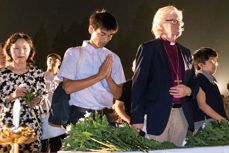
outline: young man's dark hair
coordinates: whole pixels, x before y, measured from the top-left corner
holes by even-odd
[[[193,61],[195,66],[197,70],[200,70],[200,67],[198,65],[199,63],[203,63],[203,64],[211,57],[217,57],[218,55],[216,51],[210,48],[204,47],[206,48],[201,48],[196,51],[195,52],[193,55]]]
[[[102,10],[93,12],[89,19],[89,24],[88,31],[90,35],[90,40],[83,40],[82,46],[74,47],[69,48],[66,52],[59,71],[58,76],[63,79],[64,89],[66,93],[71,94],[71,97],[69,103],[72,107],[69,122],[73,124],[77,123],[79,119],[83,117],[88,112],[92,113],[98,111],[102,113],[101,115],[105,115],[109,116],[107,109],[111,108],[113,103],[113,99],[116,99],[120,97],[122,90],[122,84],[126,81],[121,63],[119,56],[114,53],[106,47],[118,30],[118,23],[115,18],[112,14],[104,10]],[[111,121],[111,120],[108,116],[108,120]]]
[[[59,54],[55,53],[51,53],[47,55],[47,58],[52,57],[54,57],[61,61],[61,56]]]
[[[114,16],[110,13],[103,9],[101,10],[97,10],[94,12],[92,14],[89,19],[89,25],[93,26],[93,27],[95,30],[99,28],[109,31],[111,30],[115,31],[119,31],[118,30],[119,27],[117,22]]]

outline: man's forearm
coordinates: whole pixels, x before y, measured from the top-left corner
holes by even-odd
[[[64,89],[67,94],[72,94],[70,93],[76,92],[91,86],[96,83],[100,81],[102,79],[99,75],[95,75],[90,77],[89,77],[85,79],[79,80],[71,80],[66,78],[65,77],[63,81],[64,85]]]
[[[114,80],[110,77],[106,79],[107,82],[110,90],[113,95],[114,98],[117,99],[121,96],[122,90],[122,85],[118,85],[113,81]]]

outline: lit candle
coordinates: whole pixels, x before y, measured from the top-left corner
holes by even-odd
[[[20,107],[20,101],[17,99],[16,99],[13,106],[13,124],[16,128],[19,127],[20,113],[20,109],[21,105]]]

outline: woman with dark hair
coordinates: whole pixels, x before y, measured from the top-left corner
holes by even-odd
[[[3,45],[4,44],[0,43],[0,68],[2,68],[6,66],[6,58],[3,52]],[[1,111],[2,106],[0,102],[0,113]]]
[[[40,113],[38,107],[42,98],[47,95],[46,88],[43,76],[43,71],[39,69],[33,65],[34,61],[35,50],[33,45],[32,40],[27,34],[21,33],[15,33],[9,37],[4,46],[3,50],[5,53],[8,63],[8,65],[4,68],[0,69],[0,102],[3,106],[3,107],[0,113],[0,127],[3,127],[7,125],[12,125],[13,115],[13,106],[16,99],[20,101],[21,108],[20,109],[20,126],[25,126],[30,127],[34,129],[36,133],[36,139],[29,144],[19,146],[20,152],[40,152],[41,146],[41,134],[40,117]],[[8,152],[6,147],[0,146],[0,152]],[[26,100],[25,97],[29,93],[32,95],[31,100]]]
[[[1,68],[5,67],[6,63],[6,58],[3,52],[3,45],[4,44],[0,43],[0,68]]]
[[[22,42],[26,43],[26,44],[23,49],[28,49],[28,48],[25,47],[29,47],[28,58],[27,56],[26,61],[26,65],[31,64],[35,63],[34,62],[35,50],[31,37],[26,34],[22,33],[15,33],[8,38],[4,47],[4,51],[6,52],[7,58],[8,61],[11,62],[14,60],[13,57],[11,50],[11,47],[14,46],[15,46],[14,48],[17,50],[21,48],[16,48],[16,43],[17,41],[19,45],[20,44],[22,44],[19,42],[24,41]]]

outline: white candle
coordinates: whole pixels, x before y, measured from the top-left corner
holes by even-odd
[[[20,115],[20,109],[21,105],[20,107],[20,101],[17,99],[16,99],[13,106],[13,124],[16,128],[19,127]]]

